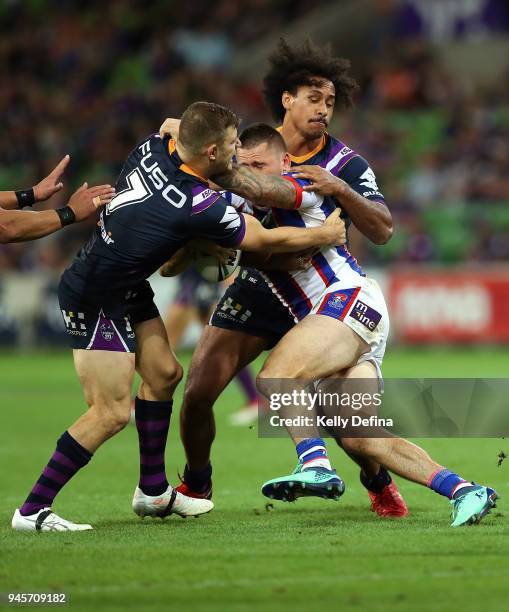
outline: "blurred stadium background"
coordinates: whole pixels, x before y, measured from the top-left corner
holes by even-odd
[[[316,0],[249,0],[208,2],[122,1],[76,3],[71,0],[6,0],[0,4],[0,112],[2,128],[0,143],[0,189],[23,188],[42,178],[65,153],[72,154],[64,193],[58,196],[61,201],[83,180],[113,182],[129,150],[147,134],[155,131],[165,116],[178,116],[189,102],[202,98],[228,105],[241,115],[244,125],[256,120],[270,120],[259,90],[267,55],[282,33],[295,43],[308,35],[317,42],[329,41],[337,52],[349,58],[361,88],[354,111],[337,114],[329,131],[365,156],[373,166],[395,219],[395,235],[388,245],[378,248],[352,235],[352,251],[382,282],[392,308],[393,342],[509,342],[509,318],[505,314],[509,291],[509,6],[506,0],[359,0],[335,2]],[[55,280],[92,229],[81,225],[35,243],[0,245],[0,344],[27,347],[66,344],[55,297]],[[172,284],[155,282],[161,306],[171,297]]]

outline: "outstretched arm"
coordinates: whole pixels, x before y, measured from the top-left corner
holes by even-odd
[[[4,209],[4,210],[8,210],[15,209],[19,207],[18,199],[15,191],[2,191],[0,194],[0,207]]]
[[[32,205],[38,202],[44,201],[48,199],[63,188],[63,184],[60,180],[63,173],[68,164],[70,159],[69,155],[66,155],[49,174],[32,188],[25,190],[0,192],[0,207],[6,210],[10,210]]]
[[[81,188],[76,191],[71,198],[68,205],[58,210],[34,211],[0,209],[0,243],[30,241],[53,233],[66,225],[83,220],[95,214],[96,210],[110,201],[114,195],[114,190],[110,185],[105,185],[88,189],[85,183]]]
[[[335,210],[321,226],[311,228],[279,227],[271,229],[265,229],[256,218],[250,215],[244,215],[246,231],[244,237],[239,246],[241,250],[278,253],[302,251],[309,248],[344,244],[346,240],[345,223],[339,218],[339,210]]]
[[[317,249],[312,248],[297,252],[279,253],[259,253],[244,251],[241,256],[240,265],[245,267],[256,268],[262,271],[299,271],[308,269],[311,264],[312,258]]]

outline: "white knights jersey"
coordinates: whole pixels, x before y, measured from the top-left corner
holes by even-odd
[[[273,271],[262,273],[263,277],[282,302],[289,308],[296,321],[301,320],[310,312],[327,287],[340,280],[347,285],[358,286],[361,277],[365,276],[357,262],[344,245],[340,247],[322,247],[312,258],[310,267],[306,270],[293,272]],[[297,193],[295,209],[271,208],[273,222],[278,226],[290,226],[306,228],[319,227],[336,208],[336,201],[313,192],[304,191],[303,187],[309,182],[288,174],[282,175],[295,185]],[[234,194],[229,193],[224,196],[240,213],[255,214],[257,209],[248,201]]]

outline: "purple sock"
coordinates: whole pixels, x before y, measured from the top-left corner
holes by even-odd
[[[92,454],[82,446],[66,431],[62,435],[57,442],[56,449],[51,458],[20,510],[20,514],[25,516],[37,513],[40,509],[51,507],[54,499],[63,486],[83,467],[91,460]]]
[[[441,495],[452,499],[458,485],[468,482],[456,474],[446,469],[441,469],[434,473],[429,480],[428,483],[429,488]]]
[[[258,394],[254,378],[249,367],[245,367],[237,373],[236,377],[238,381],[246,395],[249,403],[257,402],[258,398]]]
[[[154,401],[142,400],[136,397],[135,404],[136,425],[139,439],[140,461],[140,475],[139,486],[146,495],[155,496],[160,495],[166,491],[168,486],[165,470],[165,450],[172,410],[173,401]]]

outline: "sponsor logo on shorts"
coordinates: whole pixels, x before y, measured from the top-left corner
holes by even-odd
[[[345,308],[348,309],[352,302],[352,296],[356,289],[357,288],[343,288],[343,289],[326,294],[317,310],[317,314],[323,314],[340,320],[344,317]]]
[[[105,322],[100,325],[100,331],[101,335],[104,339],[105,340],[109,342],[114,338],[115,332],[113,328],[110,323],[106,322]]]
[[[240,277],[242,280],[246,280],[256,285],[258,283],[259,279],[256,277],[249,274],[247,270],[242,270]]]
[[[252,316],[252,312],[248,310],[243,311],[244,307],[240,304],[233,301],[231,297],[227,297],[219,306],[215,314],[220,318],[238,322],[243,323]]]
[[[85,332],[84,334],[73,334],[76,335],[86,335],[85,314],[81,312],[67,311],[65,309],[61,309],[62,314],[66,328],[69,333],[73,330],[81,330]]]
[[[375,330],[377,326],[381,319],[382,315],[378,312],[360,300],[357,300],[349,315],[351,317],[358,321],[367,328],[371,331]]]
[[[336,293],[330,298],[327,305],[333,308],[342,309],[344,305],[344,303],[348,300],[348,296],[345,294],[340,293]]]

